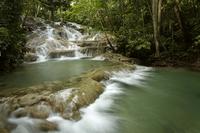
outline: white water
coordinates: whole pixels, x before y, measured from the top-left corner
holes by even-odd
[[[64,26],[62,27],[64,32],[65,32],[67,36],[64,41],[65,41],[66,45],[61,44],[61,42],[55,37],[54,32],[56,30],[48,25],[46,30],[44,34],[44,37],[45,35],[47,39],[45,40],[44,44],[40,45],[36,47],[36,54],[39,58],[38,57],[38,62],[40,62],[48,60],[48,56],[49,52],[54,51],[59,51],[75,50],[75,58],[72,59],[79,59],[83,57],[83,55],[78,51],[79,49],[79,47],[74,43],[70,41],[76,41],[81,40],[82,36],[82,34],[78,31],[74,29]],[[41,35],[41,33],[38,34]]]
[[[81,40],[83,36],[82,33],[81,33],[78,31],[70,27],[67,27],[65,26],[63,27],[67,35],[68,40],[71,41],[80,41]]]
[[[93,58],[90,60],[95,60],[104,61],[105,59],[105,57],[101,56],[97,56]]]
[[[110,80],[104,82],[102,83],[106,86],[105,90],[95,102],[87,107],[80,110],[82,119],[79,121],[72,121],[66,120],[61,117],[57,114],[52,114],[47,120],[51,122],[56,123],[58,126],[59,131],[52,131],[48,133],[116,133],[118,129],[119,124],[118,126],[117,122],[120,121],[120,118],[111,113],[109,113],[109,111],[113,111],[112,108],[115,103],[115,98],[119,97],[119,95],[123,94],[123,88],[119,87],[121,83],[135,85],[143,85],[142,79],[143,81],[150,73],[148,72],[152,69],[146,67],[136,66],[136,70],[132,71],[123,71],[115,72],[111,74]],[[14,123],[18,125],[16,129],[11,132],[14,133],[44,133],[37,129],[36,123],[40,123],[41,121],[42,120],[28,118],[28,117],[21,118],[19,119],[13,117],[9,119],[9,122]],[[63,91],[62,93],[58,93],[56,97],[60,96],[62,98],[60,99],[65,99],[65,96],[69,97],[68,93],[71,91]]]
[[[79,43],[82,41],[93,41],[97,39],[100,35],[99,33],[89,38],[85,37],[90,35],[83,34],[77,30],[75,29],[80,29],[81,27],[80,25],[73,23],[67,23],[74,27],[64,26],[60,26],[62,25],[58,22],[55,23],[55,25],[59,28],[54,28],[49,25],[46,25],[46,30],[43,31],[39,29],[35,30],[33,33],[38,35],[40,37],[35,40],[34,38],[28,43],[30,47],[35,48],[35,54],[36,54],[38,58],[36,63],[39,62],[43,62],[52,59],[50,55],[52,54],[55,55],[54,59],[55,61],[55,57],[59,60],[70,60],[79,59],[87,57],[91,57],[91,55],[89,55],[81,53],[81,48],[77,45],[78,41]],[[68,58],[67,52],[71,52],[69,51],[74,51],[74,57],[69,56]]]

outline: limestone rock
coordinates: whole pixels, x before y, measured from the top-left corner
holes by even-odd
[[[25,109],[18,109],[17,111],[13,112],[13,115],[17,118],[23,117],[27,116],[28,113],[27,112]]]
[[[19,103],[22,107],[25,106],[29,106],[40,102],[41,98],[42,97],[37,95],[39,94],[29,94],[25,95],[19,98]]]
[[[54,123],[46,120],[42,121],[39,125],[39,129],[42,131],[46,131],[44,132],[50,131],[54,131],[58,130],[58,128],[57,124]]]
[[[38,58],[38,56],[32,53],[29,53],[25,55],[24,60],[24,61],[29,62],[33,62],[37,60]]]
[[[98,82],[100,82],[101,81],[109,78],[107,74],[103,71],[94,71],[91,76],[92,79]]]
[[[74,57],[75,55],[75,51],[73,50],[53,50],[55,51],[51,51],[48,53],[48,57],[51,58],[58,58],[62,56],[70,57]]]
[[[30,113],[30,117],[35,118],[41,119],[45,119],[48,118],[49,114],[49,112],[42,111],[36,110],[32,110]]]
[[[9,133],[9,131],[8,130],[4,128],[0,128],[0,133]]]

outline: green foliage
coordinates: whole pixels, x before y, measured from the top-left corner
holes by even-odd
[[[193,44],[188,50],[188,52],[192,54],[193,55],[200,57],[200,35],[198,35],[195,39]]]
[[[27,16],[38,17],[45,19],[49,19],[57,21],[71,21],[86,25],[94,29],[103,31],[107,34],[113,35],[116,40],[113,41],[114,45],[116,43],[117,52],[121,53],[127,56],[147,59],[151,55],[155,53],[155,42],[160,44],[159,48],[160,52],[169,57],[176,57],[180,55],[185,55],[181,58],[189,57],[191,55],[196,58],[199,58],[200,40],[199,34],[200,32],[200,0],[194,0],[190,1],[186,0],[167,0],[162,2],[161,7],[161,23],[155,28],[159,29],[158,40],[159,41],[154,41],[153,34],[155,32],[153,29],[153,23],[152,0],[84,0],[1,0],[0,5],[0,40],[1,60],[6,62],[0,63],[5,65],[12,64],[18,64],[23,59],[23,55],[25,50],[24,45],[24,34],[22,28],[23,23],[21,20],[22,17],[25,22]]]
[[[111,0],[106,1],[98,0],[74,0],[74,4],[69,11],[65,13],[65,20],[73,21],[87,25],[99,30],[106,32],[115,36],[117,44],[117,52],[121,53],[128,56],[133,56],[134,51],[138,51],[143,49],[150,50],[151,43],[152,37],[152,33],[151,29],[152,29],[150,13],[149,13],[145,1],[139,1],[135,2],[126,0],[115,0],[117,1]]]
[[[116,39],[117,45],[117,51],[125,55],[133,57],[137,57],[142,55],[141,51],[149,56],[155,52],[153,34],[152,11],[152,4],[150,0],[137,0],[133,1],[125,0],[109,0],[105,1],[93,0],[74,0],[75,4],[72,7],[69,12],[66,13],[65,19],[68,19],[91,26],[114,35]],[[177,57],[177,55],[184,55],[183,59],[191,55],[198,59],[200,50],[199,46],[200,18],[200,1],[196,0],[191,1],[183,0],[168,0],[162,2],[161,9],[161,20],[159,38],[160,47],[159,48],[161,52],[170,57]]]
[[[21,17],[23,1],[21,0],[2,0],[0,4],[0,19],[1,17],[0,26],[0,59],[1,61],[0,70],[10,69],[19,64],[22,63],[23,59],[23,56],[25,52],[25,45],[24,47],[25,41],[25,37],[23,31],[24,30],[20,27],[21,21]]]

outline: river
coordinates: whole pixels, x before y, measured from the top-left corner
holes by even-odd
[[[53,114],[46,119],[57,124],[58,124],[59,130],[51,133],[200,133],[200,114],[199,116],[200,109],[200,73],[183,69],[163,68],[153,68],[137,66],[135,71],[126,71],[114,72],[108,81],[104,81],[105,89],[104,93],[92,104],[85,108],[81,108],[81,112],[82,119],[78,121],[65,120],[56,114]],[[18,127],[11,133],[35,133],[33,132],[44,133],[34,129],[32,125],[36,120],[27,117],[23,118],[9,118],[10,122],[18,124]]]
[[[116,72],[110,72],[110,79],[101,82],[104,86],[104,91],[93,103],[86,107],[80,109],[81,119],[78,121],[63,119],[59,113],[49,109],[50,114],[44,119],[56,126],[56,131],[50,131],[47,133],[200,133],[200,127],[200,73],[184,69],[164,68],[153,68],[140,66],[136,66],[136,69],[131,71],[123,70]],[[108,65],[112,66],[113,64],[103,60],[100,55],[105,52],[107,45],[104,41],[105,37],[98,33],[97,35],[82,34],[78,29],[80,27],[73,23],[74,26],[64,26],[60,24],[56,24],[52,26],[44,23],[45,31],[40,26],[28,36],[29,40],[27,44],[30,50],[26,55],[27,59],[23,65],[10,73],[0,74],[0,91],[5,93],[10,92],[16,88],[28,88],[36,85],[45,84],[40,92],[32,98],[37,100],[38,95],[45,95],[40,93],[46,90],[45,85],[53,81],[65,81],[81,74],[89,70],[94,69]],[[0,117],[0,133],[2,128],[10,128],[9,126],[1,127],[4,124],[11,123],[17,126],[10,131],[13,133],[46,133],[37,127],[45,120],[33,118],[28,115],[20,117],[16,117],[9,112],[11,115],[6,116],[5,120],[1,122],[4,107],[9,107],[3,101],[7,99],[2,97],[0,107],[1,114]],[[59,88],[64,89],[61,93],[61,98],[69,96],[72,88]],[[20,102],[18,95],[10,99],[11,103],[24,103],[23,99]],[[30,95],[33,93],[29,92],[22,98],[27,99],[31,99]],[[18,111],[23,108],[28,108],[20,105],[20,108],[13,108],[13,111]],[[75,96],[75,101],[79,98]],[[99,46],[102,46],[102,51]]]
[[[159,69],[153,68],[149,73],[148,77],[143,80],[140,85],[129,85],[122,83],[119,84],[123,87],[124,94],[119,97],[119,100],[116,101],[116,107],[117,113],[122,119],[120,126],[120,133],[200,133],[200,114],[199,116],[200,108],[200,73],[190,71],[182,69],[169,69],[165,68],[163,69]]]
[[[24,64],[10,73],[2,73],[0,76],[0,89],[9,88],[13,88],[28,87],[34,85],[41,84],[45,82],[55,81],[59,81],[68,79],[81,74],[82,73],[91,69],[111,64],[112,63],[107,62],[92,60],[50,60],[52,61],[40,62],[42,63],[28,64]]]

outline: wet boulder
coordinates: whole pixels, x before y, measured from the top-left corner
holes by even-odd
[[[39,126],[38,124],[40,130],[46,132],[50,131],[54,131],[58,130],[58,125],[52,122],[46,120],[42,121],[40,124],[39,122]]]
[[[0,133],[9,133],[9,131],[8,130],[4,128],[0,128]]]
[[[48,118],[49,114],[49,112],[47,111],[43,111],[35,109],[34,109],[30,111],[30,117],[35,118],[41,119],[45,119]]]
[[[91,47],[85,47],[81,49],[80,48],[80,52],[88,56],[92,56],[93,57],[99,55],[100,55],[106,52],[106,47],[99,47],[93,46]]]
[[[21,107],[34,105],[35,104],[40,102],[41,98],[41,96],[39,96],[36,94],[29,94],[25,95],[21,97],[18,99],[18,103],[19,103]]]
[[[13,115],[17,118],[23,117],[27,116],[28,113],[27,112],[25,109],[20,109],[16,110],[14,113],[13,111]]]
[[[62,56],[71,57],[75,57],[75,51],[73,50],[53,50],[48,53],[48,58],[60,58]]]
[[[27,53],[24,58],[24,61],[28,62],[32,62],[37,61],[38,57],[38,56],[32,53]]]

